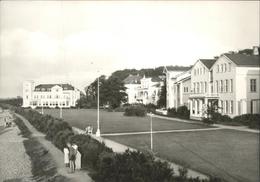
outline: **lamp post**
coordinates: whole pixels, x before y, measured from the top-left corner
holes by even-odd
[[[100,137],[100,129],[99,114],[99,78],[98,76],[97,83],[97,127],[96,136],[99,137]]]
[[[62,107],[60,105],[60,118],[62,118]]]
[[[153,151],[153,131],[152,118],[153,115],[154,114],[150,113],[150,142],[151,146],[149,147],[151,147],[151,151]]]

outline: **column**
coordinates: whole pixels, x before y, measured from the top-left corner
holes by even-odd
[[[202,99],[199,99],[199,112],[200,114],[198,115],[202,116],[202,103],[203,105]]]
[[[195,104],[195,114],[193,115],[197,115],[197,109],[198,111],[197,105],[197,101],[198,103],[197,99],[194,100]]]
[[[193,107],[193,100],[195,99],[191,99],[190,101],[189,99],[190,109],[190,117],[192,115]]]

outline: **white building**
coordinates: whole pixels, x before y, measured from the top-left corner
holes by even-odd
[[[199,59],[193,66],[191,70],[191,91],[189,99],[190,99],[190,118],[193,119],[200,119],[204,116],[205,112],[205,106],[209,105],[215,102],[217,102],[219,95],[213,92],[213,75],[211,69],[211,68],[216,61],[216,59]]]
[[[132,104],[139,102],[136,100],[138,95],[138,90],[141,86],[141,81],[140,81],[142,77],[138,75],[131,75],[131,74],[123,81],[126,88],[126,93],[128,97],[127,98],[127,103]]]
[[[166,108],[175,108],[179,106],[184,103],[183,99],[180,99],[182,96],[181,92],[185,89],[179,87],[183,87],[185,84],[185,87],[187,87],[189,80],[189,72],[186,72],[191,68],[187,67],[181,67],[167,66],[164,68],[164,72],[166,76]],[[185,90],[184,97],[185,98],[187,93],[189,93]],[[178,97],[177,99],[177,95],[179,95],[179,102],[177,103]],[[178,88],[179,92],[177,94],[177,86]]]
[[[47,107],[51,108],[60,107],[67,108],[76,106],[76,102],[80,97],[80,91],[71,85],[69,84],[42,84],[35,86],[35,83],[32,81],[25,81],[23,84],[23,107],[33,107],[31,108],[40,107]]]
[[[147,79],[144,75],[143,78],[138,75],[129,75],[124,81],[126,89],[126,92],[128,96],[128,103],[131,104],[135,103],[150,104],[154,104],[156,105],[160,95],[161,88],[164,84],[163,79],[162,77],[147,77]]]
[[[205,111],[208,106],[214,105],[218,106],[220,113],[234,117],[234,116],[248,113],[260,113],[260,98],[259,94],[260,74],[260,67],[258,48],[255,48],[254,55],[235,53],[228,53],[221,55],[217,60],[200,60],[195,63],[191,71],[191,81],[192,93],[190,96],[190,115],[192,119],[200,119],[205,116]]]

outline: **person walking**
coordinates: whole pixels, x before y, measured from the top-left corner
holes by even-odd
[[[67,146],[65,146],[63,150],[64,154],[64,163],[66,167],[69,167],[69,150],[68,146],[69,147],[67,143]]]
[[[75,172],[75,166],[76,154],[76,150],[72,147],[70,143],[68,144],[69,148],[69,158],[70,168],[70,172],[73,173]]]

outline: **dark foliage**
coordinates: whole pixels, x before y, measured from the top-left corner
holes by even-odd
[[[146,108],[142,105],[132,105],[125,109],[125,111],[124,115],[127,116],[138,116],[142,117],[146,116],[147,110],[146,112]]]

